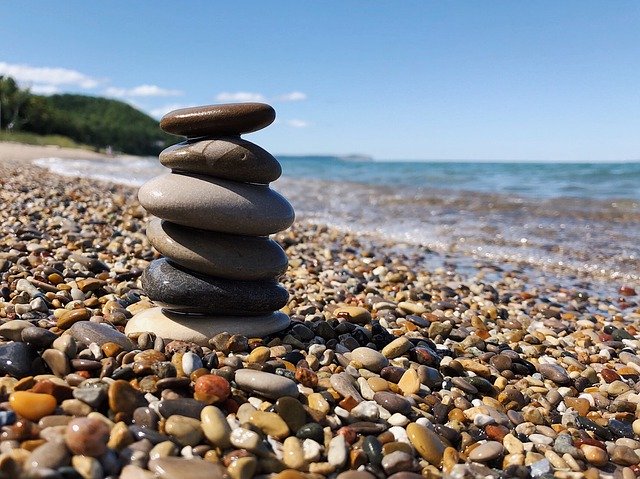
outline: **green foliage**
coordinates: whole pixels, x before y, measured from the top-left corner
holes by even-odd
[[[20,131],[34,133],[40,135],[59,135],[67,137],[77,143],[89,145],[97,149],[104,149],[109,146],[115,151],[138,155],[156,155],[165,147],[176,142],[176,137],[166,134],[160,129],[157,121],[124,102],[104,98],[69,94],[46,96],[33,95],[27,90],[21,90],[12,78],[0,76],[0,130],[4,129],[13,132]]]

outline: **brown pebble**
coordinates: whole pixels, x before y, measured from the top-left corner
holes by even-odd
[[[69,422],[66,428],[65,441],[70,450],[75,454],[96,457],[103,455],[106,451],[110,433],[109,427],[103,421],[86,417],[88,418],[76,418]]]

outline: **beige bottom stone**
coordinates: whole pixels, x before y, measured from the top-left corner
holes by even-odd
[[[166,312],[161,308],[155,307],[143,311],[133,316],[128,322],[125,329],[126,334],[145,332],[152,332],[158,336],[167,339],[174,339],[192,342],[206,347],[210,338],[222,332],[227,332],[233,334],[242,334],[248,337],[262,337],[280,331],[289,325],[290,319],[285,313],[277,312],[263,316],[197,316],[179,315]]]

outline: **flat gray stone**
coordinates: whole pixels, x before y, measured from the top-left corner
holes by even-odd
[[[124,349],[129,351],[135,348],[132,342],[122,333],[107,324],[88,321],[80,321],[73,324],[68,333],[79,342],[86,345],[91,343],[95,343],[101,346],[106,343],[111,342],[119,345]]]
[[[266,237],[258,237],[233,235],[202,230],[179,225],[159,218],[154,218],[147,225],[146,233],[149,240],[158,251],[180,265],[196,272],[221,278],[244,280],[274,279],[283,274],[288,264],[286,254],[278,243]]]
[[[223,315],[240,315],[263,314],[277,310],[286,305],[289,296],[287,290],[274,280],[250,281],[242,281],[218,278],[194,273],[172,263],[165,258],[153,261],[141,276],[141,282],[146,295],[158,305],[172,312]]]
[[[271,124],[275,119],[275,111],[271,106],[261,103],[232,103],[228,104],[211,105],[179,109],[170,112],[163,117],[160,122],[160,127],[165,131],[172,134],[191,137],[212,136],[235,136],[260,130]]]
[[[192,140],[180,143],[169,147],[162,151],[159,156],[162,165],[175,171],[182,171],[200,174],[242,182],[266,184],[275,180],[280,177],[282,170],[277,160],[268,152],[259,146],[239,138],[221,138],[196,141]]]
[[[277,399],[284,396],[298,397],[299,393],[295,382],[285,377],[270,373],[251,369],[238,369],[235,374],[235,383],[241,388],[261,395],[270,399]]]
[[[279,331],[287,327],[291,321],[285,313],[277,312],[262,316],[194,316],[175,314],[165,311],[158,307],[148,309],[137,314],[129,320],[125,328],[125,334],[147,332],[153,332],[159,337],[196,343],[201,346],[208,346],[209,339],[224,331],[233,334],[242,334],[251,337],[263,337]]]
[[[265,185],[249,184],[191,174],[182,174],[170,173],[153,178],[140,188],[138,195],[141,205],[151,214],[178,224],[206,230],[242,235],[265,236],[286,229],[293,223],[295,215],[292,207],[286,199]]]

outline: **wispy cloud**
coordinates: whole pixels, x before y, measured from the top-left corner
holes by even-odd
[[[120,98],[131,97],[160,97],[179,96],[184,94],[181,90],[167,89],[154,85],[143,84],[129,89],[116,87],[107,87],[104,92],[106,95]]]
[[[222,102],[262,102],[267,101],[263,94],[252,92],[221,92],[216,96],[216,100]]]
[[[30,86],[30,90],[31,92],[38,95],[52,95],[58,93],[61,91],[59,87],[55,85],[47,84],[38,84]]]
[[[220,102],[266,102],[270,101],[275,102],[293,102],[306,100],[308,96],[304,93],[299,91],[294,91],[271,97],[268,97],[262,93],[252,92],[221,92],[214,98]]]
[[[55,86],[66,85],[79,87],[85,89],[94,89],[105,80],[96,79],[75,70],[63,68],[41,67],[34,67],[22,64],[11,64],[4,62],[0,62],[0,74],[12,77],[22,85],[38,84],[41,88],[51,88]]]
[[[286,121],[286,124],[291,127],[296,128],[305,128],[311,125],[308,121],[307,121],[299,119],[291,119]]]
[[[307,95],[305,93],[297,91],[286,93],[275,97],[275,100],[281,102],[291,102],[302,101],[307,99]]]
[[[190,105],[176,103],[163,105],[159,107],[148,110],[146,110],[148,114],[155,118],[159,119],[163,116],[171,111],[182,108],[186,108],[194,105]]]

